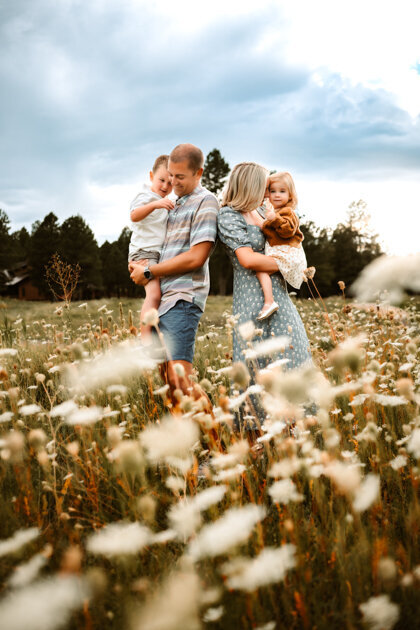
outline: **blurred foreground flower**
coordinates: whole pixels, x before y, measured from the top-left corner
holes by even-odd
[[[192,572],[179,572],[171,575],[163,585],[160,591],[138,613],[133,615],[130,627],[134,630],[198,630],[202,627],[199,618],[200,594],[200,586],[198,577]]]
[[[76,577],[66,577],[60,576],[39,581],[34,584],[10,593],[0,603],[0,627],[5,630],[53,630],[57,628],[61,628],[66,625],[72,613],[82,607],[83,603],[90,594],[90,589],[87,581]]]
[[[213,557],[224,553],[231,548],[246,541],[250,535],[255,525],[265,517],[265,508],[251,504],[241,508],[232,508],[223,514],[223,516],[213,523],[205,525],[197,537],[190,545],[189,552],[193,559],[197,560],[203,557]]]
[[[366,602],[360,605],[359,607],[363,615],[363,620],[368,626],[369,630],[391,630],[399,619],[399,606],[391,602],[388,595],[379,595],[381,596],[372,597]]]
[[[286,544],[279,548],[265,548],[256,558],[250,559],[239,558],[227,563],[222,566],[222,572],[228,576],[227,582],[227,586],[232,589],[239,589],[251,592],[263,586],[283,580],[288,570],[294,567],[296,563],[295,558],[296,547],[292,544]]]
[[[25,545],[34,540],[38,537],[40,532],[38,528],[34,527],[29,529],[21,530],[17,531],[12,537],[6,540],[0,541],[0,557],[12,553],[14,553],[19,550]]]
[[[420,292],[420,254],[412,254],[405,256],[382,256],[376,259],[364,268],[360,275],[353,285],[352,290],[355,294],[358,300],[371,302],[380,297],[381,299],[385,297],[385,301],[397,304],[404,298],[405,290],[410,290],[416,293]],[[386,297],[383,295],[386,291]]]
[[[91,553],[99,555],[104,555],[108,557],[130,554],[135,554],[148,544],[152,536],[152,531],[136,522],[131,523],[125,522],[118,522],[106,526],[97,532],[90,536],[87,542],[87,550]]]
[[[196,423],[188,418],[184,418],[169,416],[164,417],[159,425],[152,424],[147,427],[140,433],[139,438],[142,444],[147,450],[148,457],[151,461],[158,462],[169,456],[180,456],[188,454],[190,450],[199,438],[199,429]]]
[[[78,363],[70,364],[66,364],[66,380],[69,386],[82,390],[91,390],[115,383],[116,381],[123,380],[131,376],[135,376],[146,371],[153,370],[157,365],[156,361],[149,356],[142,345],[134,341],[125,341],[113,347],[107,352],[101,353],[88,360],[83,360]]]

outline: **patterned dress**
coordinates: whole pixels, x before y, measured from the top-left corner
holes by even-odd
[[[233,265],[234,273],[233,300],[233,314],[239,316],[238,325],[251,320],[263,331],[261,340],[284,335],[288,336],[292,340],[290,345],[282,355],[258,358],[259,368],[264,367],[268,363],[280,358],[288,358],[286,369],[296,368],[307,362],[311,362],[309,343],[303,323],[287,292],[285,283],[280,273],[271,275],[274,299],[279,305],[279,310],[266,320],[256,322],[256,318],[263,305],[263,293],[255,271],[246,269],[241,266],[235,254],[236,249],[243,247],[250,247],[256,252],[264,254],[265,240],[264,234],[258,226],[247,224],[241,213],[226,206],[220,209],[218,216],[218,235],[225,247]],[[233,337],[233,362],[244,361],[243,351],[246,347],[246,343],[235,329]]]

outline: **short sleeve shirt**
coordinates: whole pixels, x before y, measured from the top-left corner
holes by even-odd
[[[129,260],[139,250],[160,252],[165,238],[167,218],[168,218],[168,211],[163,208],[157,208],[141,220],[137,222],[131,222],[132,233],[129,248]],[[136,208],[161,199],[160,195],[152,191],[150,185],[144,184],[141,191],[132,202],[130,206],[130,212]]]
[[[217,235],[217,217],[219,205],[215,196],[205,188],[198,186],[189,194],[177,199],[174,209],[168,212],[168,217],[166,235],[160,258],[160,262],[167,260],[187,251],[193,246],[203,242],[215,242]],[[195,304],[203,311],[210,287],[209,264],[207,259],[203,266],[190,272],[179,275],[168,276],[160,279],[162,297],[158,314],[162,315],[172,308],[181,299]]]

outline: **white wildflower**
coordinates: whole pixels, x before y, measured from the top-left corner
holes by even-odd
[[[242,464],[235,465],[235,467],[220,471],[218,474],[213,476],[213,479],[217,482],[221,482],[229,480],[241,475],[246,471],[246,467]]]
[[[200,595],[200,582],[197,576],[192,572],[178,572],[172,574],[164,583],[160,590],[141,608],[139,613],[134,614],[130,627],[151,630],[199,630],[201,626],[199,617]]]
[[[152,370],[156,367],[157,363],[146,354],[144,349],[138,341],[132,340],[126,340],[119,344],[115,344],[111,349],[79,363],[66,366],[66,379],[69,386],[85,391],[100,388],[114,383],[116,374],[123,380],[131,376],[147,371]]]
[[[380,595],[375,597],[371,597],[367,602],[361,604],[359,607],[363,615],[363,620],[368,626],[370,630],[391,630],[399,619],[399,606],[396,604],[391,602],[388,595]]]
[[[87,550],[96,555],[103,555],[109,557],[136,553],[149,544],[151,537],[151,531],[144,526],[136,522],[128,523],[130,522],[120,522],[112,523],[104,527],[90,536],[87,541]]]
[[[3,356],[13,356],[17,355],[18,352],[17,349],[11,348],[0,348],[0,357]]]
[[[168,516],[170,527],[177,532],[178,536],[182,539],[190,537],[201,525],[201,515],[199,510],[192,500],[185,499],[185,500],[180,501],[172,506],[169,511]]]
[[[287,478],[276,482],[269,488],[268,492],[274,502],[283,504],[287,504],[290,502],[299,502],[303,500],[303,495],[298,492],[294,483],[291,479]]]
[[[231,548],[246,541],[257,523],[265,517],[265,508],[251,504],[241,508],[232,508],[223,514],[223,516],[213,523],[205,525],[197,537],[190,545],[189,552],[193,559],[197,560],[203,557],[213,557],[224,553]]]
[[[350,402],[350,405],[353,406],[360,406],[369,398],[368,394],[359,394],[355,396],[354,397]]]
[[[90,595],[90,589],[86,580],[72,576],[59,576],[38,581],[33,584],[12,592],[3,599],[0,605],[0,627],[9,630],[53,630],[64,627],[68,622],[73,612],[81,608],[86,600]]]
[[[353,502],[353,507],[356,512],[361,512],[366,510],[371,507],[372,504],[379,500],[380,496],[380,477],[371,473],[368,475],[359,488]]]
[[[238,559],[223,565],[222,570],[228,577],[227,582],[227,586],[232,589],[237,589],[251,592],[261,587],[269,584],[276,583],[283,580],[288,570],[294,567],[296,563],[295,556],[296,547],[292,544],[286,544],[279,548],[265,548],[257,557],[250,560]]]
[[[39,405],[35,404],[27,404],[29,405],[24,405],[20,407],[20,414],[24,416],[34,415],[42,411],[42,409]]]
[[[117,395],[125,396],[127,392],[127,387],[121,384],[111,384],[113,385],[109,385],[106,389],[106,393],[110,395],[116,394]]]
[[[201,491],[194,496],[193,501],[196,506],[199,510],[203,511],[216,504],[220,502],[224,496],[226,492],[226,487],[214,486]]]
[[[70,425],[74,425],[87,426],[94,424],[100,420],[103,416],[103,408],[96,406],[89,407],[84,407],[80,408],[73,412],[65,418],[65,422]]]
[[[291,341],[289,337],[285,336],[277,336],[263,341],[254,345],[253,348],[247,349],[244,353],[245,359],[252,359],[264,356],[275,354],[280,352],[284,352],[289,345]]]
[[[286,458],[280,461],[274,463],[272,467],[269,469],[268,474],[271,477],[280,477],[284,478],[289,477],[296,473],[300,469],[302,462],[296,457],[291,458]]]
[[[69,415],[79,409],[78,405],[72,400],[68,400],[52,408],[50,412],[50,417],[65,417]]]
[[[407,445],[407,449],[416,459],[420,459],[420,429],[418,428],[412,432]]]
[[[365,267],[356,281],[353,286],[357,299],[363,302],[373,302],[380,293],[386,292],[391,303],[398,304],[403,299],[405,290],[411,290],[417,293],[420,291],[420,253],[403,256],[389,256],[385,255],[378,258]]]
[[[247,341],[251,340],[254,337],[255,333],[255,327],[254,323],[250,320],[249,320],[238,326],[238,330],[241,337]]]
[[[13,417],[13,412],[11,412],[7,411],[9,412],[4,412],[1,414],[0,415],[0,423],[4,423],[10,421]]]
[[[361,476],[359,467],[357,465],[344,463],[337,461],[333,461],[324,467],[324,474],[331,479],[339,491],[345,494],[353,494],[361,484]]]
[[[184,456],[188,455],[190,450],[199,438],[199,429],[196,423],[190,419],[171,416],[165,416],[159,425],[153,424],[150,425],[140,433],[139,438],[143,446],[147,449],[149,459],[154,462],[162,460],[169,456]]]
[[[383,394],[376,394],[372,397],[374,401],[383,406],[398,406],[407,404],[407,399],[401,396],[394,396]]]
[[[40,532],[38,528],[34,527],[28,529],[24,529],[16,531],[12,537],[8,539],[0,541],[0,557],[18,551],[25,545],[31,542],[37,538]]]
[[[159,317],[157,309],[153,308],[151,308],[146,312],[142,323],[147,326],[151,326],[155,327],[158,325],[159,321]]]
[[[34,580],[38,575],[40,571],[47,563],[47,557],[42,553],[38,553],[27,562],[16,567],[16,568],[8,580],[8,585],[13,588],[21,587],[25,586]]]
[[[151,535],[150,544],[164,544],[170,541],[176,540],[177,534],[174,530],[168,529]]]
[[[193,461],[192,457],[188,457],[182,458],[173,456],[169,456],[165,458],[165,462],[172,468],[176,468],[181,474],[185,476],[190,469],[191,469],[193,465]]]
[[[220,619],[224,612],[224,607],[222,606],[217,606],[219,607],[208,608],[204,614],[203,616],[203,620],[205,623],[214,622]]]
[[[407,465],[407,457],[403,455],[399,455],[389,462],[391,467],[395,470],[398,470],[403,467]]]

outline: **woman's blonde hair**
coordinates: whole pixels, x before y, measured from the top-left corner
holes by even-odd
[[[233,168],[223,195],[222,202],[223,206],[229,206],[234,209],[241,212],[249,212],[255,209],[263,203],[264,195],[267,183],[267,170],[263,167],[253,162],[243,162],[238,164]]]
[[[294,181],[290,173],[286,172],[277,172],[270,175],[268,181],[268,185],[270,188],[270,184],[274,182],[283,182],[287,188],[289,192],[289,201],[287,205],[292,207],[293,210],[295,210],[298,204],[298,199],[295,186]]]

